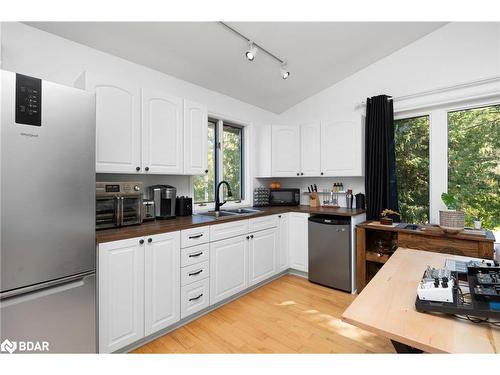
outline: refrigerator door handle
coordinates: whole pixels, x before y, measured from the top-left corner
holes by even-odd
[[[84,285],[84,279],[89,276],[94,275],[96,271],[91,271],[86,273],[72,276],[40,284],[5,292],[0,294],[1,305],[6,307],[12,305],[22,302],[60,292]]]

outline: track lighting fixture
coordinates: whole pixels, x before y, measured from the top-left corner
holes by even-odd
[[[254,42],[238,31],[223,22],[217,22],[222,26],[240,38],[244,40],[248,43],[248,48],[245,52],[245,56],[248,61],[254,61],[256,55],[258,50],[275,60],[280,64],[280,72],[282,79],[286,80],[290,76],[290,72],[287,68],[287,63],[283,60],[261,46]]]
[[[252,43],[254,42],[249,42],[249,46],[247,51],[245,53],[247,60],[252,61],[253,61],[255,57],[257,52],[257,47]]]
[[[287,68],[287,64],[286,63],[282,63],[280,69],[281,76],[285,81],[290,75],[290,73]]]

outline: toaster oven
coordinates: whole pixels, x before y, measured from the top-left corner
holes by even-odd
[[[141,182],[96,182],[96,229],[104,229],[132,225],[142,223],[143,185]]]

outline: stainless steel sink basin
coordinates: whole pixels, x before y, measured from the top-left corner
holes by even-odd
[[[260,212],[261,211],[256,209],[250,208],[238,208],[240,209],[226,210],[224,211],[227,212],[239,214],[248,214]]]
[[[217,212],[213,211],[207,211],[209,212],[205,212],[196,214],[197,215],[214,217],[233,216],[238,215],[238,213],[236,213],[225,211],[221,211]]]
[[[215,217],[231,216],[249,214],[260,212],[261,211],[251,208],[241,208],[237,209],[227,210],[222,210],[218,212],[218,213],[214,211],[210,211],[201,213],[199,213],[196,215]]]

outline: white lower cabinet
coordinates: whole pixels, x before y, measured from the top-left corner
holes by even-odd
[[[99,262],[98,266],[99,288],[99,352],[108,353],[118,350],[142,338],[166,327],[180,320],[180,235],[178,231],[164,234],[104,243],[99,245]]]
[[[145,337],[168,326],[180,320],[180,239],[179,232],[156,235],[148,237],[145,248]]]
[[[249,239],[244,235],[210,243],[210,303],[214,304],[227,298],[245,289],[248,284],[248,255]]]
[[[277,266],[276,272],[278,273],[285,270],[289,268],[289,214],[282,214],[278,216],[279,221],[278,232],[278,238],[277,261]]]
[[[130,239],[100,244],[99,248],[99,353],[110,353],[144,337],[144,245],[140,244],[141,237]]]
[[[308,222],[309,214],[292,212],[288,214],[289,216],[289,238],[290,268],[305,272],[308,272]]]
[[[210,279],[206,277],[206,279],[195,282],[181,288],[181,317],[182,319],[202,310],[210,305]]]
[[[276,228],[269,229],[253,233],[250,235],[249,258],[249,286],[254,285],[274,275],[276,268],[276,254],[278,242],[278,229]]]

